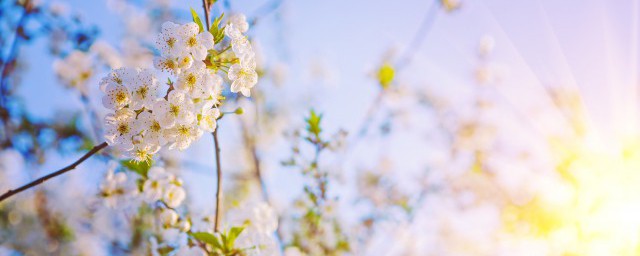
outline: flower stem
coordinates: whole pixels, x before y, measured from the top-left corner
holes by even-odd
[[[0,196],[0,202],[1,202],[10,197],[37,185],[41,184],[50,179],[63,174],[67,172],[76,168],[80,164],[93,155],[97,153],[109,145],[105,142],[104,142],[94,147],[88,152],[79,159],[70,165],[59,170],[53,173],[49,174],[34,181],[18,188],[13,190],[10,190]]]

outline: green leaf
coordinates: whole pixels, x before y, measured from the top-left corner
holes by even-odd
[[[212,27],[209,29],[214,29],[212,28],[218,29],[221,22],[224,16],[224,13],[221,13],[221,15],[219,17],[215,18],[212,24]]]
[[[230,251],[232,247],[229,246],[228,241],[226,234],[222,233],[221,235],[221,239],[223,250],[224,251]]]
[[[389,87],[393,81],[395,74],[395,70],[390,64],[386,63],[380,67],[377,74],[377,78],[379,82],[383,89],[385,89]]]
[[[223,12],[219,17],[215,18],[210,28],[209,27],[209,31],[214,37],[214,43],[216,44],[223,40],[224,38],[224,31],[226,27],[227,26],[223,26],[221,29],[220,26],[221,22],[224,16]]]
[[[313,109],[310,112],[310,116],[306,119],[305,119],[307,123],[307,131],[315,136],[316,139],[319,139],[319,136],[322,130],[320,126],[321,118],[322,120],[322,115],[317,115]]]
[[[204,31],[204,27],[202,22],[200,18],[196,12],[192,7],[191,9],[191,13],[193,20],[199,27],[199,31],[200,33]]]
[[[219,240],[216,236],[210,233],[204,232],[194,232],[196,233],[191,233],[191,236],[195,239],[205,243],[208,244],[212,245],[214,248],[222,250],[223,249]]]
[[[223,40],[224,38],[224,32],[226,28],[226,26],[224,26],[218,30],[217,34],[213,34],[214,36],[214,43],[216,44]]]
[[[244,227],[232,227],[229,232],[228,237],[228,242],[227,240],[228,246],[227,244],[228,248],[233,248],[234,246],[235,241],[240,234],[241,234],[244,229]]]
[[[134,160],[128,159],[130,160],[124,160],[120,161],[121,165],[132,171],[133,171],[146,178],[147,176],[148,171],[151,167],[153,163],[152,164],[152,161],[145,162],[147,161],[139,162]]]

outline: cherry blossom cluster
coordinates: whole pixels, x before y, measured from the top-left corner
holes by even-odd
[[[176,208],[180,206],[186,197],[186,193],[182,185],[182,180],[161,167],[153,167],[148,170],[146,177],[139,178],[137,179],[128,175],[127,172],[116,172],[117,164],[112,164],[103,181],[100,186],[100,196],[104,199],[106,207],[113,208],[126,208],[127,205],[133,202],[140,202],[138,199],[150,204],[161,202],[171,208]],[[143,184],[140,186],[136,185],[139,183]]]
[[[121,68],[113,70],[109,75],[102,79],[100,86],[105,95],[102,100],[105,107],[113,111],[105,117],[106,132],[105,137],[108,144],[114,146],[126,156],[139,161],[147,161],[165,145],[169,148],[183,150],[187,148],[205,132],[212,132],[216,129],[217,119],[222,115],[218,108],[222,102],[223,78],[217,73],[222,70],[228,74],[231,92],[250,96],[250,90],[257,82],[255,54],[249,41],[243,33],[247,31],[248,25],[243,15],[236,15],[231,17],[225,29],[229,46],[217,52],[214,47],[215,40],[212,34],[193,22],[181,25],[171,22],[165,22],[160,33],[155,38],[159,54],[154,61],[154,66],[159,70],[168,72],[174,79],[169,78],[167,92],[160,95],[160,85],[152,70],[131,68]],[[229,48],[233,51],[232,57],[229,52],[225,53]]]
[[[185,149],[195,140],[202,135],[202,129],[213,132],[216,124],[215,120],[219,114],[218,109],[212,109],[212,103],[196,104],[183,90],[174,90],[169,93],[166,98],[158,97],[159,84],[153,73],[149,70],[130,68],[121,68],[113,71],[101,81],[101,88],[105,94],[102,99],[103,105],[114,112],[105,116],[105,137],[108,144],[114,146],[126,156],[139,161],[148,161],[163,146],[167,145],[171,148]],[[200,111],[195,111],[198,106]]]
[[[243,34],[248,30],[249,26],[244,15],[240,14],[236,14],[230,18],[229,23],[225,29],[225,33],[231,40],[232,49],[239,61],[231,66],[228,73],[228,78],[233,81],[231,85],[231,92],[235,93],[239,92],[248,97],[250,96],[250,89],[258,82],[258,75],[256,71],[256,64],[255,53],[252,48],[251,44],[245,35]]]

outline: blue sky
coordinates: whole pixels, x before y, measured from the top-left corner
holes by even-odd
[[[478,41],[484,35],[493,35],[497,48],[491,58],[507,67],[509,74],[498,91],[526,120],[532,103],[550,100],[540,96],[541,86],[565,83],[582,90],[590,115],[603,131],[634,130],[635,126],[629,124],[629,116],[637,117],[635,110],[627,114],[630,105],[637,107],[638,40],[638,1],[620,1],[613,4],[605,0],[571,1],[540,0],[534,1],[463,1],[463,9],[451,14],[439,13],[430,31],[415,54],[413,63],[398,74],[398,82],[414,87],[424,87],[463,97],[471,93]],[[268,63],[284,62],[289,66],[286,90],[282,99],[292,103],[291,115],[299,117],[300,122],[310,106],[324,113],[327,131],[343,128],[352,132],[362,119],[378,90],[375,80],[370,75],[388,50],[395,48],[401,53],[412,39],[432,1],[284,1],[281,11],[282,20],[277,22],[272,14],[251,33],[259,40]],[[47,55],[44,42],[40,40],[22,49],[29,62],[29,70],[25,76],[20,93],[25,97],[29,110],[37,116],[51,117],[56,109],[81,109],[81,103],[75,94],[59,86],[51,67],[53,59]],[[398,162],[397,168],[409,172],[422,172],[426,152],[430,150],[428,141],[413,139],[424,135],[418,129],[397,137],[389,145],[373,141],[374,147],[359,150],[359,160],[375,157],[383,146]],[[66,2],[72,11],[80,12],[87,23],[95,24],[101,28],[103,38],[115,44],[121,33],[121,22],[107,9],[104,1],[71,0]],[[211,139],[204,136],[190,151],[189,157],[212,168],[214,162],[209,158]],[[319,61],[327,66],[335,78],[325,84],[309,77],[310,66]],[[264,1],[231,1],[233,9],[251,15]],[[278,171],[269,174],[267,184],[278,187],[282,180],[291,180],[288,173]],[[179,1],[185,15],[191,6],[200,12],[201,1]],[[272,153],[269,162],[274,169],[284,152]],[[233,143],[233,135],[222,139],[224,143]],[[548,124],[534,119],[534,125],[543,126]],[[198,184],[204,190],[213,186],[209,184]],[[278,195],[287,197],[286,189]],[[617,114],[621,108],[625,114]]]

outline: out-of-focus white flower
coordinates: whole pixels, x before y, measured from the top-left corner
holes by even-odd
[[[115,69],[122,67],[123,63],[120,55],[117,50],[110,45],[106,42],[102,40],[99,40],[91,45],[90,51],[96,54],[100,60],[107,64],[110,68]]]
[[[196,246],[192,247],[187,246],[183,246],[177,251],[176,255],[185,256],[205,256],[206,254],[202,249]]]
[[[72,244],[74,255],[84,255],[105,256],[109,255],[107,248],[104,242],[100,236],[92,233],[83,232],[75,235]]]
[[[78,50],[74,50],[64,58],[61,60],[56,60],[53,65],[54,71],[63,84],[68,87],[77,89],[85,94],[87,91],[86,84],[93,74],[94,64],[93,60],[89,54]]]
[[[267,203],[259,203],[257,204],[249,204],[229,212],[228,217],[229,223],[234,226],[245,226],[245,229],[238,238],[237,242],[238,248],[248,248],[253,247],[253,250],[247,251],[251,255],[277,255],[278,252],[274,236],[274,233],[277,228],[278,224],[277,216],[272,208]]]
[[[114,172],[117,165],[115,162],[111,163],[106,175],[100,186],[100,195],[105,201],[106,206],[110,208],[115,208],[121,206],[127,202],[130,196],[133,196],[137,194],[137,188],[135,184],[130,180],[124,172]]]
[[[265,230],[270,229],[272,223],[269,218],[264,217],[271,215],[275,216],[271,207],[264,203],[249,203],[251,204],[246,204],[238,208],[231,209],[228,215],[228,221],[231,225],[236,226],[241,226],[246,225],[248,229],[254,229],[257,231],[261,231]],[[262,227],[266,224],[266,225],[270,227]],[[276,220],[276,228],[277,226],[277,218]],[[260,212],[265,210],[265,213]],[[262,217],[258,217],[259,214]]]
[[[229,23],[230,24],[241,33],[245,33],[249,30],[249,25],[244,14],[238,13],[236,14],[232,14],[229,18],[228,24]]]
[[[493,50],[495,45],[495,41],[493,37],[488,35],[484,35],[480,40],[478,48],[478,52],[481,57],[485,57],[490,54]]]
[[[162,198],[164,188],[169,184],[168,175],[163,168],[159,167],[153,167],[149,169],[148,174],[147,173],[148,178],[143,184],[143,188],[142,192],[144,196],[146,201],[150,203],[154,202]]]
[[[8,190],[16,187],[23,184],[26,180],[27,177],[24,168],[24,159],[21,154],[17,151],[12,149],[7,149],[0,152],[0,191],[4,192]]]
[[[64,15],[69,12],[68,8],[69,9],[66,3],[62,3],[58,1],[55,1],[50,4],[49,9],[50,13],[55,16],[60,16]]]
[[[174,227],[178,222],[178,218],[179,218],[178,214],[173,210],[169,209],[164,209],[166,210],[163,210],[160,217],[163,227],[166,228]]]
[[[175,208],[179,206],[184,200],[186,196],[185,190],[181,187],[174,184],[170,184],[166,190],[166,191],[163,198],[164,202],[170,207]]]
[[[284,256],[301,256],[306,255],[303,252],[302,253],[298,247],[287,247],[284,251]]]

